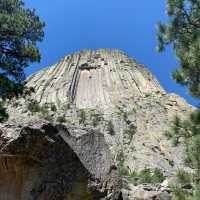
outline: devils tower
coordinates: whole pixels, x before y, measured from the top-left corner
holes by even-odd
[[[177,169],[185,168],[183,163],[182,146],[174,147],[165,135],[171,122],[175,116],[185,117],[194,109],[184,99],[174,94],[169,94],[165,91],[151,72],[145,67],[120,50],[101,49],[99,50],[85,50],[66,56],[57,63],[30,76],[26,81],[26,85],[29,92],[21,98],[8,102],[8,110],[10,118],[7,122],[0,125],[1,141],[1,159],[0,200],[32,200],[55,200],[110,200],[171,199],[167,184]],[[138,172],[145,169],[152,171],[158,170],[162,177],[157,183],[146,185],[142,183],[135,184],[131,176],[134,172]]]

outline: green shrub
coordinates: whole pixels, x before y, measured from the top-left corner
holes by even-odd
[[[48,121],[53,121],[53,117],[49,115],[49,109],[48,105],[43,105],[45,106],[40,106],[40,108],[39,113],[40,111],[40,116],[44,119]]]
[[[171,186],[172,193],[174,198],[172,199],[177,200],[197,200],[199,199],[195,199],[189,198],[189,193],[185,190],[177,186],[173,186],[172,188]]]
[[[129,137],[127,138],[128,140],[128,144],[130,144],[132,140],[134,135],[136,132],[135,128],[131,127],[128,128],[124,130],[124,134],[127,134],[125,135]]]
[[[6,121],[9,117],[8,113],[6,112],[6,108],[4,107],[5,103],[2,101],[0,101],[0,122],[2,122]]]
[[[49,115],[49,109],[48,105],[46,105],[40,106],[38,102],[34,101],[33,101],[29,103],[27,107],[28,110],[33,114],[38,113],[40,117],[48,121],[53,121],[53,117]]]
[[[55,104],[53,103],[50,104],[51,111],[56,112],[57,110],[57,108]]]
[[[95,127],[99,125],[100,121],[104,120],[103,119],[102,114],[96,113],[92,113],[91,115],[92,125]]]
[[[153,175],[154,175],[151,171],[150,169],[146,168],[145,169],[141,171],[138,173],[139,177],[139,182],[142,183],[152,183],[153,181]]]
[[[192,178],[191,174],[190,174],[187,172],[183,170],[179,170],[176,175],[177,178],[179,183],[183,185],[186,184],[190,184],[192,180]]]
[[[107,130],[110,135],[114,135],[115,133],[114,126],[111,120],[109,120],[107,124]]]
[[[56,121],[60,123],[65,123],[66,121],[65,116],[60,116],[58,117],[57,117]]]
[[[29,103],[28,104],[27,108],[31,113],[35,113],[40,112],[41,109],[39,103],[37,101],[33,101]]]
[[[153,93],[146,93],[145,96],[146,98],[149,97],[153,95]]]
[[[129,172],[128,170],[124,165],[124,160],[123,160],[119,161],[119,162],[117,166],[119,176],[124,177],[124,176],[128,176]]]
[[[165,179],[165,178],[161,170],[156,168],[157,169],[151,170],[147,168],[145,168],[145,169],[139,172],[135,171],[131,172],[127,178],[129,179],[129,181],[136,185],[138,184],[149,183],[155,184],[156,183],[162,183]]]
[[[152,178],[152,182],[155,183],[162,183],[165,179],[165,177],[161,170],[157,168],[155,168],[153,172]]]
[[[122,150],[120,150],[117,155],[116,158],[116,159],[119,163],[119,161],[124,161],[124,154]]]
[[[86,113],[84,109],[80,109],[82,110],[79,110],[79,123],[81,124],[85,124],[86,120]]]

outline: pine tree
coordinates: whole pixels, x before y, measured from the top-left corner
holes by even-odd
[[[179,83],[188,87],[190,94],[200,99],[200,0],[167,0],[167,11],[169,18],[169,23],[159,23],[158,25],[159,31],[157,37],[159,42],[158,49],[159,51],[163,51],[168,44],[172,44],[180,64],[180,66],[173,74],[173,78]]]
[[[158,50],[163,51],[166,45],[172,45],[179,62],[179,66],[173,74],[173,78],[179,83],[187,87],[191,95],[199,99],[200,99],[200,0],[167,0],[167,12],[170,20],[166,23],[159,23],[158,25],[159,31],[157,35],[158,41]],[[200,109],[198,109],[191,114],[189,119],[183,121],[176,117],[172,125],[171,130],[168,134],[168,136],[172,137],[174,145],[178,145],[182,141],[184,141],[185,147],[185,164],[195,171],[189,175],[187,172],[179,172],[177,176],[179,184],[175,185],[173,189],[174,198],[177,200],[200,200]],[[184,184],[189,184],[191,188],[188,190],[184,188]]]
[[[3,98],[11,97],[21,92],[23,88],[23,84],[22,83],[25,77],[24,70],[31,62],[40,62],[40,54],[39,50],[36,45],[38,41],[42,41],[44,34],[43,29],[44,23],[40,21],[40,18],[35,14],[35,10],[26,9],[22,0],[0,0],[0,97]]]

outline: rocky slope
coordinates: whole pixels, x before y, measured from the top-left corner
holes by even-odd
[[[127,199],[132,200],[157,199],[166,200],[171,199],[168,187],[170,180],[177,169],[185,168],[183,164],[182,146],[174,147],[168,139],[165,134],[169,127],[170,123],[176,115],[184,118],[194,109],[185,100],[174,94],[167,94],[153,75],[143,65],[139,64],[124,53],[118,50],[101,49],[94,51],[86,50],[65,57],[58,63],[42,70],[28,78],[26,85],[30,90],[24,98],[16,99],[9,102],[8,107],[10,118],[8,122],[0,125],[1,135],[1,166],[0,199],[7,200],[14,199],[18,200],[31,199],[64,199],[68,200],[91,199]],[[162,180],[149,183],[135,181],[134,173],[142,170],[157,170],[162,176]],[[120,185],[123,180],[123,186]]]

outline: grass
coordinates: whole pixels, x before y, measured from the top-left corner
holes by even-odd
[[[153,170],[146,168],[144,169],[143,170],[138,172],[136,171],[131,172],[128,177],[129,181],[136,185],[146,183],[153,183],[151,184],[162,183],[165,179],[165,177],[160,169],[156,168]]]
[[[190,174],[183,170],[179,170],[176,175],[177,178],[179,183],[183,185],[186,184],[190,184],[192,182],[192,178],[191,174]]]
[[[157,168],[153,170],[146,168],[141,171],[135,171],[129,172],[127,168],[124,166],[124,162],[122,161],[120,161],[118,165],[118,170],[119,176],[126,178],[129,182],[135,185],[143,184],[147,183],[151,184],[155,184],[162,183],[165,179],[165,177],[160,169],[157,169]]]

